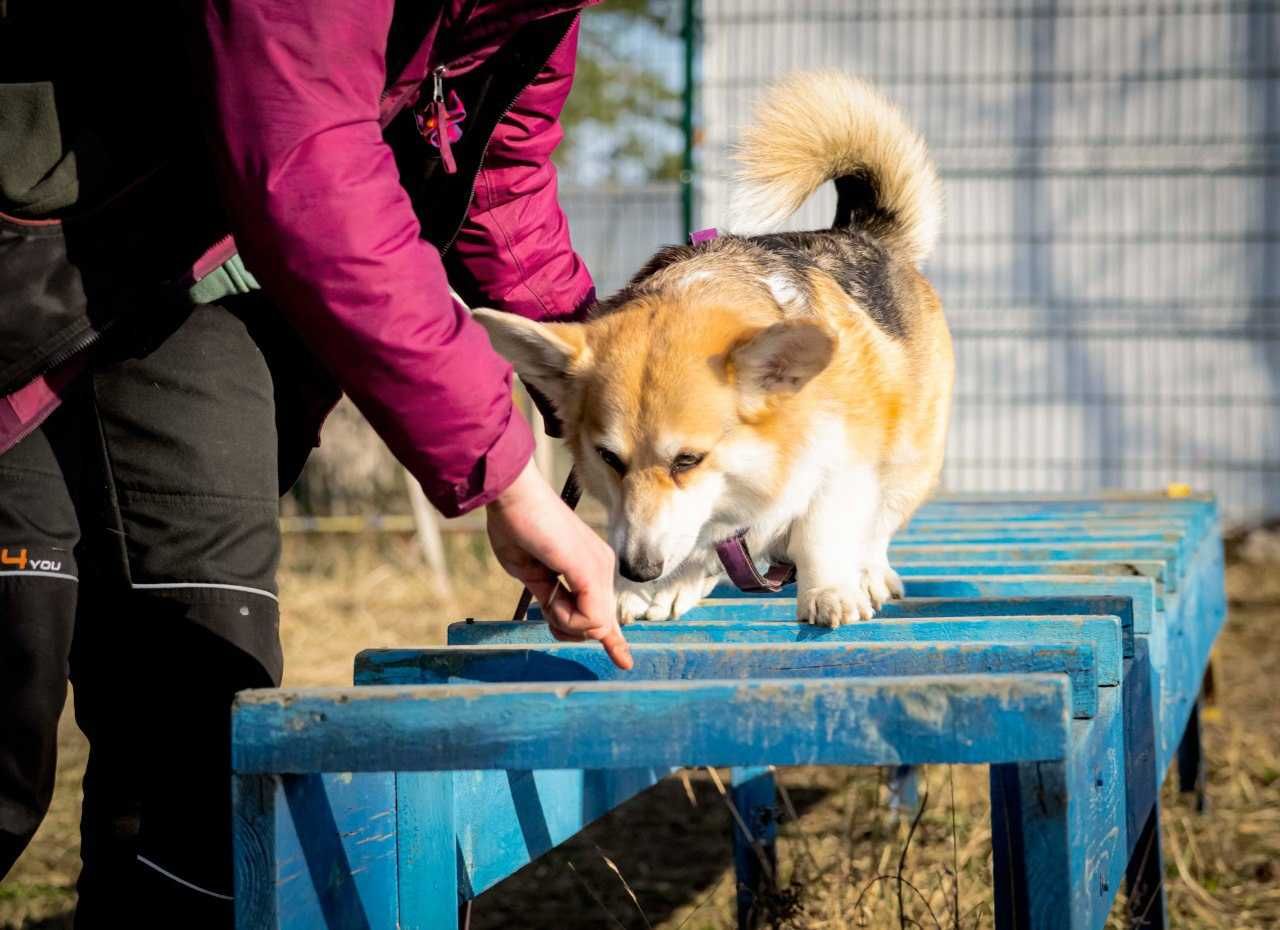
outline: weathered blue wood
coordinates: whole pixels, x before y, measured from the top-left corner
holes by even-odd
[[[233,770],[242,774],[283,772],[567,768],[626,768],[683,765],[921,764],[944,761],[967,765],[1062,756],[1070,729],[1070,689],[1065,675],[1028,674],[728,682],[596,683],[541,685],[373,686],[354,688],[256,690],[240,693],[233,706]]]
[[[276,885],[281,851],[276,842],[276,804],[279,791],[280,775],[265,774],[261,775],[232,776],[232,815],[234,912],[237,930],[259,927],[274,930],[279,926],[276,893]]]
[[[634,668],[623,673],[595,644],[555,645],[536,649],[490,646],[405,650],[368,650],[357,657],[358,679],[363,684],[442,684],[481,683],[793,678],[880,677],[895,675],[1042,672],[1067,674],[1071,682],[1073,715],[1090,717],[1097,706],[1098,677],[1092,644],[926,643],[792,644],[683,644],[679,646],[633,644]]]
[[[955,498],[927,506],[899,540],[893,558],[907,585],[909,598],[884,612],[912,619],[882,619],[836,631],[819,630],[782,620],[762,620],[790,607],[774,596],[701,607],[690,622],[630,626],[631,641],[661,643],[660,647],[635,646],[644,655],[637,668],[685,648],[685,641],[762,643],[752,649],[810,652],[832,648],[876,653],[860,663],[858,675],[790,684],[831,684],[839,679],[864,687],[878,668],[893,675],[880,680],[900,685],[913,680],[918,693],[930,693],[946,676],[901,678],[933,649],[949,654],[951,667],[932,658],[933,669],[969,668],[955,656],[978,654],[955,647],[968,641],[974,649],[994,648],[1006,663],[1018,648],[1031,653],[1039,642],[1092,644],[1098,670],[1108,666],[1105,642],[1062,635],[1062,616],[1032,623],[1032,618],[950,620],[944,629],[930,611],[976,615],[982,607],[922,605],[916,598],[980,598],[997,601],[1053,597],[1059,610],[1073,597],[1114,597],[1129,605],[1123,624],[1110,620],[1110,641],[1117,641],[1117,625],[1125,628],[1123,674],[1117,648],[1115,679],[1123,684],[1097,692],[1096,717],[1072,724],[1069,748],[1040,762],[993,766],[993,835],[996,839],[996,872],[1000,925],[1035,926],[1100,927],[1115,888],[1116,846],[1140,850],[1144,830],[1158,814],[1156,799],[1160,780],[1180,741],[1189,746],[1198,690],[1211,647],[1226,615],[1217,509],[1211,500],[1124,495],[1100,500],[1040,495],[1016,495],[993,501]],[[658,778],[675,762],[661,759],[641,766],[616,753],[583,771],[584,757],[554,764],[542,756],[524,768],[512,767],[513,755],[499,769],[459,771],[421,776],[453,792],[452,819],[456,826],[453,879],[446,868],[429,867],[441,892],[408,901],[408,907],[439,905],[417,924],[451,927],[453,903],[468,899]],[[320,778],[237,775],[238,862],[279,847],[294,870],[287,882],[260,878],[278,867],[238,869],[237,884],[265,891],[266,905],[252,894],[237,903],[241,927],[278,926],[277,913],[288,913],[295,926],[380,926],[390,912],[406,927],[417,919],[404,913],[406,893],[382,895],[379,900],[395,900],[390,909],[367,908],[361,884],[387,874],[385,862],[368,867],[357,863],[364,852],[346,839],[326,845],[295,831],[295,819],[311,825],[329,808],[335,832],[338,820],[351,820],[351,833],[375,847],[386,838],[361,832],[359,814],[332,802],[361,778],[393,778],[372,773]],[[735,724],[757,731],[755,709],[742,715],[727,691],[709,701],[664,693],[660,699],[644,685],[613,685],[645,706],[630,737],[661,744],[694,706],[709,716],[698,725],[725,730]],[[870,734],[853,732],[853,722],[872,720],[880,743],[875,765],[915,762],[886,737],[908,713],[905,693],[879,698],[898,708],[882,714],[868,693],[861,693],[858,711],[825,694],[808,702],[815,706],[834,700],[838,708],[823,718],[845,721],[833,731],[850,734],[870,759]],[[414,843],[430,845],[423,837],[447,834],[449,828],[429,829],[408,808],[439,812],[450,806],[426,792],[402,808],[395,825],[397,872],[412,871]],[[307,744],[316,731],[364,712],[350,694],[328,707],[292,708],[273,725],[298,727],[291,742]],[[534,711],[525,729],[524,697],[508,701],[504,719],[530,740],[554,743],[561,722],[547,723],[556,710]],[[454,751],[434,723],[424,733],[419,722],[399,736],[407,744],[387,754],[412,767],[415,751]],[[766,728],[764,754],[739,744],[744,765],[788,761],[811,751]],[[1125,785],[1118,818],[1114,800],[1085,792],[1084,767],[1110,772],[1116,759],[1128,766],[1122,778],[1100,775],[1102,783]],[[500,714],[496,704],[482,714],[474,708],[495,695],[477,695],[476,686],[437,688],[451,692],[475,714],[473,733],[494,730],[480,722]],[[508,669],[513,665],[512,652],[538,656],[523,663],[576,658],[575,647],[548,646],[542,650],[505,650]],[[611,685],[553,685],[534,702],[578,702],[578,692]],[[766,663],[755,668],[771,679],[748,681],[747,685],[777,688],[780,674],[829,675],[827,669],[776,671]],[[1135,857],[1129,872],[1158,890],[1159,864]],[[898,640],[901,634],[870,634],[870,645],[856,645],[877,625],[910,629],[909,647],[875,645]],[[781,704],[792,708],[798,726],[813,726],[814,713],[804,717],[796,708],[805,702],[790,692]],[[1163,909],[1163,896],[1131,886],[1131,900]],[[637,681],[638,675],[620,676],[606,665],[584,670],[600,680]],[[413,776],[405,774],[391,782],[399,796],[411,800]],[[1071,687],[1071,709],[1078,714],[1081,678],[1064,669]],[[975,624],[985,624],[997,642],[987,647],[974,642]],[[696,674],[716,675],[717,660],[692,658]],[[570,723],[568,733],[587,732],[586,718],[604,714],[597,708]],[[319,749],[309,750],[330,765],[348,749]],[[998,633],[1015,629],[1008,622],[1026,627],[1026,637],[1010,641]],[[1020,614],[1032,609],[991,602],[985,608]],[[890,663],[887,657],[893,648],[916,658]],[[507,676],[488,656],[487,677]],[[1079,891],[1100,875],[1096,897]],[[1141,547],[1158,540],[1163,545],[1148,558]],[[991,682],[1022,682],[1022,675],[1000,675]],[[378,756],[374,748],[358,746],[363,761]],[[485,628],[483,636],[504,629],[501,624],[474,624]],[[522,624],[521,637],[536,633],[540,624]],[[704,686],[732,689],[734,683],[715,679]],[[733,647],[710,645],[691,648],[708,653]],[[917,637],[927,632],[940,641],[926,646]],[[649,669],[668,676],[679,664]],[[280,911],[280,902],[290,894],[301,896]],[[489,751],[535,752],[524,746]],[[1011,854],[1018,843],[1030,860]],[[478,635],[461,630],[450,641]],[[905,740],[918,749],[923,736]],[[592,696],[603,707],[613,698]],[[681,758],[681,765],[709,761]],[[847,756],[857,747],[839,746]],[[444,862],[440,848],[432,861]],[[367,719],[357,733],[370,731]],[[431,860],[424,851],[415,861]],[[257,721],[266,729],[267,714]]]
[[[880,620],[916,620],[937,618],[1047,616],[1083,616],[1094,615],[1119,617],[1124,635],[1124,655],[1131,656],[1135,622],[1135,608],[1131,599],[1109,595],[1085,597],[1056,596],[1004,598],[903,598],[886,603],[875,615]],[[790,597],[712,599],[699,604],[682,617],[682,621],[718,621],[734,622],[742,620],[792,622],[796,620],[796,601]],[[541,611],[530,616],[529,620],[542,620]]]
[[[975,516],[969,519],[953,519],[931,520],[926,516],[914,518],[901,532],[951,533],[955,532],[1009,530],[1014,532],[1086,531],[1102,528],[1133,530],[1176,532],[1183,535],[1195,535],[1200,531],[1202,522],[1192,517],[1164,514],[1145,517],[1126,517],[1094,516],[1055,518],[1030,521],[1012,521],[1007,518],[995,519]]]
[[[1164,581],[1168,590],[1175,590],[1181,567],[1177,545],[1113,543],[971,544],[958,543],[929,545],[890,545],[890,558],[895,566],[916,562],[999,563],[1017,563],[1027,561],[1107,561],[1124,563],[1133,560],[1159,560],[1165,563]]]
[[[1029,762],[991,767],[996,925],[1001,930],[1055,930],[1059,928],[1102,928],[1128,862],[1121,698],[1116,690],[1102,691],[1098,715],[1093,719],[1073,723],[1070,751],[1063,762]]]
[[[768,767],[734,767],[731,771],[730,800],[742,821],[732,817],[730,826],[736,887],[737,925],[740,930],[756,930],[766,915],[760,904],[761,894],[776,886],[777,866],[776,844],[777,828],[777,803],[776,788],[772,772]]]
[[[1152,637],[1153,664],[1162,672],[1161,686],[1155,691],[1159,708],[1159,759],[1162,771],[1172,762],[1198,695],[1212,645],[1224,622],[1226,607],[1220,537],[1210,536],[1204,540],[1189,566],[1189,581],[1183,594],[1167,600],[1166,641]]]
[[[1100,543],[1155,544],[1181,545],[1187,537],[1183,532],[1159,529],[1148,530],[1120,529],[1109,527],[1073,530],[1026,528],[1028,527],[965,531],[914,529],[901,531],[894,538],[895,542],[902,545],[957,544],[986,544],[1015,543],[1027,545],[1037,544]]]
[[[1045,561],[1009,562],[943,562],[909,559],[895,562],[894,567],[904,581],[913,577],[951,576],[1048,575],[1074,575],[1104,577],[1150,577],[1163,588],[1167,571],[1166,561],[1150,559]]]
[[[1163,774],[1158,761],[1159,708],[1155,696],[1160,685],[1161,673],[1151,665],[1148,637],[1138,637],[1136,656],[1127,662],[1122,689],[1122,706],[1124,733],[1124,757],[1126,761],[1125,799],[1126,807],[1126,849],[1132,849],[1147,813],[1157,801]]]
[[[594,821],[657,782],[671,771],[669,767],[641,767],[633,769],[547,769],[508,771],[465,771],[453,772],[459,867],[458,897],[463,901],[473,898],[569,838]]]
[[[754,643],[810,642],[815,643],[930,642],[964,642],[1050,644],[1091,644],[1094,649],[1099,685],[1107,686],[1119,684],[1123,654],[1123,631],[1118,617],[1009,617],[862,621],[833,629],[798,622],[762,621],[639,621],[626,626],[626,634],[631,644]],[[447,631],[450,646],[501,645],[551,645],[555,643],[545,623],[505,621],[451,623]]]
[[[1162,609],[1155,583],[1148,578],[1116,577],[1105,579],[1069,575],[1029,576],[912,577],[904,580],[906,598],[981,598],[997,601],[1010,598],[1077,598],[1104,597],[1127,598],[1131,603],[1134,634],[1147,634],[1151,632],[1154,614]]]
[[[398,847],[397,867],[398,871],[399,917],[398,930],[457,930],[459,901],[458,849],[455,817],[454,774],[446,772],[398,772],[395,777]]]
[[[961,503],[937,501],[925,505],[913,518],[912,526],[924,523],[966,522],[981,519],[1017,523],[1102,518],[1156,519],[1174,518],[1190,520],[1192,533],[1204,532],[1218,520],[1216,505],[1211,502],[1178,500],[1146,502],[1047,502]]]
[[[1216,504],[1211,497],[1169,498],[1158,495],[1104,498],[1093,494],[1076,497],[1030,494],[1026,495],[973,496],[940,495],[925,504],[917,513],[917,518],[937,519],[951,517],[971,520],[975,514],[987,518],[1061,518],[1086,516],[1135,517],[1172,514],[1199,517],[1216,513]]]
[[[398,925],[396,814],[393,776],[386,774],[312,774],[239,776],[232,780],[235,803],[235,889],[237,926],[275,930],[298,930],[318,928],[356,928],[360,930],[394,930]]]

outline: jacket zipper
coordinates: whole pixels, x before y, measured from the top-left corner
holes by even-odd
[[[32,380],[51,372],[65,362],[89,348],[101,339],[115,322],[111,320],[100,329],[84,334],[51,356],[46,361],[41,370],[32,376]]]
[[[1,401],[44,376],[54,371],[63,364],[96,344],[113,324],[108,322],[103,329],[84,334],[51,356],[38,371],[31,375],[28,380],[13,391],[0,395]],[[15,445],[40,426],[44,419],[38,418],[30,423],[13,438],[9,448]]]
[[[457,166],[452,150],[452,142],[449,136],[451,125],[451,119],[444,95],[444,79],[446,75],[446,66],[440,65],[435,68],[432,73],[433,82],[432,99],[420,113],[415,114],[420,135],[429,143],[430,139],[424,125],[429,128],[434,123],[443,170],[448,174],[456,174]],[[423,123],[429,113],[429,122]]]
[[[475,191],[479,174],[483,170],[484,162],[494,132],[490,132],[481,151],[477,168],[473,175],[465,202],[467,206],[464,215],[451,236],[439,250],[442,255],[452,247],[465,223]],[[539,65],[534,74],[534,79],[567,40],[577,17],[570,23],[564,34]],[[530,80],[518,90],[503,110],[494,126],[495,133],[498,125],[511,111],[519,97],[534,81]]]

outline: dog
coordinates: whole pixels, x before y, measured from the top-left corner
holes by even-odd
[[[594,306],[586,322],[545,324],[488,309],[475,311],[497,351],[511,361],[521,378],[545,394],[561,416],[580,480],[608,510],[608,538],[618,557],[618,619],[676,619],[709,593],[721,573],[714,546],[742,531],[752,552],[797,567],[797,618],[827,627],[869,617],[903,588],[887,557],[890,539],[935,487],[942,467],[954,370],[950,337],[940,300],[917,266],[934,246],[941,213],[940,187],[926,145],[892,105],[868,84],[839,71],[795,74],[768,90],[737,147],[737,191],[730,205],[733,234],[660,250],[623,290]],[[838,208],[830,230],[772,233],[826,182],[834,182]]]

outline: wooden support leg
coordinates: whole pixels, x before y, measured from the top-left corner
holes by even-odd
[[[1180,791],[1184,793],[1194,793],[1197,812],[1203,813],[1206,809],[1205,781],[1206,777],[1201,738],[1201,709],[1204,703],[1203,691],[1193,705],[1177,751],[1177,765]]]
[[[454,775],[450,772],[433,773],[399,773],[395,774],[398,830],[399,834],[398,857],[400,930],[458,930],[461,918],[469,918],[464,905],[460,911],[459,897],[457,836],[454,815]]]
[[[1163,881],[1164,871],[1161,841],[1160,820],[1160,805],[1158,801],[1152,807],[1132,853],[1126,872],[1126,882],[1128,893],[1129,926],[1137,930],[1163,930],[1168,925]]]
[[[233,775],[236,923],[239,930],[396,930],[398,923],[397,833],[394,776],[380,773],[353,774],[263,775]],[[429,925],[451,930],[446,922]]]
[[[912,817],[919,806],[919,771],[917,767],[908,765],[899,765],[888,769],[889,808],[900,816]]]
[[[731,774],[730,800],[750,833],[746,835],[735,817],[731,826],[733,854],[737,885],[738,930],[752,930],[760,925],[765,915],[760,905],[761,893],[773,886],[776,876],[777,859],[776,854],[776,788],[772,771],[766,767],[734,767]]]
[[[232,777],[235,918],[237,930],[260,928],[272,930],[278,926],[275,891],[275,877],[278,871],[275,834],[275,805],[279,789],[279,776],[265,775],[250,775]]]
[[[992,765],[990,770],[993,848],[993,878],[996,930],[1097,930],[1104,925],[1125,869],[1127,846],[1123,725],[1118,688],[1100,688],[1099,713],[1095,719],[1074,721],[1067,761]]]

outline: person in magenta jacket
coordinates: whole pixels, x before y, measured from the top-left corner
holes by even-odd
[[[294,481],[339,390],[347,393],[445,516],[487,508],[489,538],[502,567],[534,591],[560,638],[598,640],[622,668],[631,661],[615,617],[612,552],[562,502],[531,465],[532,432],[512,403],[512,373],[458,300],[542,319],[578,319],[595,300],[591,277],[572,245],[550,156],[563,135],[558,121],[572,82],[581,2],[535,3],[478,0],[223,0],[146,6],[144,13],[86,12],[68,0],[9,0],[0,43],[0,106],[23,117],[0,126],[0,284],[12,309],[0,326],[0,718],[0,875],[16,860],[49,806],[59,719],[69,675],[76,688],[76,718],[89,740],[77,926],[186,924],[231,925],[227,708],[235,690],[279,682],[277,494]],[[166,29],[191,40],[162,48],[151,37]]]

